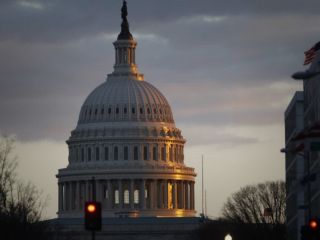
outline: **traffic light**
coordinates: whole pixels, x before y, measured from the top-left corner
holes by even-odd
[[[92,201],[88,202],[85,202],[85,229],[87,230],[96,231],[100,231],[102,226],[101,221],[101,203],[99,202]]]
[[[301,240],[320,240],[320,220],[317,218],[311,218],[306,225],[302,226],[301,229]]]

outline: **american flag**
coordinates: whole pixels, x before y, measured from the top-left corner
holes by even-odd
[[[313,47],[308,50],[309,51],[304,52],[305,56],[304,65],[308,65],[308,64],[312,63],[312,62],[316,55],[318,50],[320,49],[320,42],[316,43]]]

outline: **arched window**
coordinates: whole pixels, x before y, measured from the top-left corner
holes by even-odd
[[[158,160],[158,156],[157,147],[154,146],[153,149],[153,160],[157,160],[156,161]]]
[[[139,190],[135,189],[137,190],[134,190],[134,204],[139,204]]]
[[[138,148],[136,145],[134,148],[134,160],[138,160]]]
[[[82,148],[81,151],[81,161],[84,162],[85,155],[84,150],[84,148]]]
[[[109,197],[109,195],[108,190],[106,186],[104,186],[103,191],[103,197],[104,199],[108,199]]]
[[[96,161],[99,161],[100,159],[100,151],[99,147],[96,147],[96,149],[95,156],[96,154],[95,158],[96,156]]]
[[[164,145],[161,149],[161,159],[164,161],[166,161],[166,145]]]
[[[128,160],[128,146],[125,146],[124,149],[124,160]]]
[[[119,204],[119,190],[115,190],[114,193],[114,204]]]
[[[87,155],[88,162],[89,161],[91,161],[91,149],[89,146],[87,150],[88,150]]]
[[[106,147],[104,149],[104,160],[109,160],[109,149],[110,148]]]
[[[124,201],[124,204],[129,204],[129,190],[125,189],[127,190],[124,190],[124,199],[123,197]]]
[[[114,148],[114,160],[118,160],[118,148],[116,145]]]
[[[148,160],[148,150],[147,146],[144,146],[143,151],[143,156],[144,160]]]

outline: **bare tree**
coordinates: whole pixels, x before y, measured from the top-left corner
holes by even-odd
[[[41,214],[46,202],[42,196],[42,192],[37,189],[32,183],[25,183],[21,180],[19,180],[16,173],[17,163],[17,158],[13,156],[14,144],[14,138],[10,137],[0,137],[0,225],[2,229],[1,236],[5,239],[48,239],[48,233],[46,230],[46,224],[41,221]]]
[[[4,211],[8,206],[8,202],[13,200],[12,191],[16,179],[16,175],[15,171],[17,166],[17,162],[16,157],[12,156],[12,153],[14,145],[14,139],[11,137],[1,137],[0,135],[0,211]]]
[[[283,181],[275,181],[271,182],[267,182],[254,185],[245,186],[231,196],[224,205],[222,210],[222,214],[225,219],[235,222],[240,223],[268,223],[276,225],[278,224],[280,225],[285,223],[285,207],[286,209],[285,201],[286,197],[285,184]]]

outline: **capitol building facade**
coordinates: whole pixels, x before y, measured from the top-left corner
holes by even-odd
[[[135,52],[137,43],[129,31],[126,2],[124,2],[122,9],[122,18],[121,31],[114,43],[115,51],[115,58],[114,71],[108,75],[106,81],[93,90],[82,105],[77,125],[67,142],[69,151],[68,167],[59,170],[57,175],[58,181],[58,218],[83,218],[84,203],[94,198],[102,204],[102,214],[104,218],[119,217],[195,217],[194,187],[196,175],[194,169],[185,165],[184,160],[184,147],[185,141],[180,130],[175,125],[171,107],[162,93],[156,88],[145,80],[143,75],[139,73],[135,59]]]

